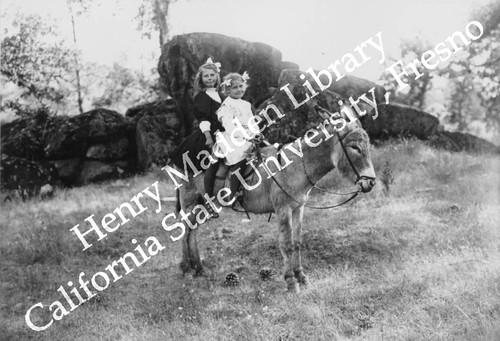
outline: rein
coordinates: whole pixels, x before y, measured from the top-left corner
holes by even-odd
[[[343,202],[328,206],[314,206],[308,205],[305,203],[300,202],[297,200],[282,187],[277,181],[274,176],[271,176],[271,177],[278,187],[291,199],[295,202],[305,207],[315,209],[329,209],[341,206],[345,204],[355,198],[360,192],[359,190],[355,192],[351,192],[354,194],[351,197],[344,201]]]
[[[321,191],[337,195],[352,195],[348,199],[342,202],[327,206],[314,206],[308,205],[295,199],[291,194],[286,191],[273,175],[271,177],[276,184],[281,190],[284,193],[293,201],[308,208],[319,209],[329,209],[338,207],[343,205],[347,203],[356,197],[361,191],[359,190],[354,192],[346,193],[338,193],[330,192],[326,190],[316,186],[314,182],[310,178],[307,172],[303,157],[301,159],[305,175],[312,188],[315,188]],[[340,137],[337,131],[337,136],[349,161],[349,163],[355,172],[358,178],[355,182],[357,182],[361,177],[350,160],[345,148],[342,142]],[[278,147],[278,161],[281,162],[281,158],[279,152],[283,146]]]
[[[306,165],[305,164],[303,158],[301,158],[302,163],[304,170],[304,174],[305,174],[308,181],[311,185],[314,188],[322,192],[324,192],[335,195],[350,195],[355,193],[359,193],[359,191],[344,193],[332,192],[323,188],[319,187],[312,181],[307,173]],[[357,179],[355,182],[358,181]],[[279,155],[278,158],[279,160]]]
[[[297,200],[282,187],[273,175],[271,177],[278,187],[291,199],[295,202],[306,207],[316,209],[329,209],[333,208],[338,207],[347,203],[356,197],[361,191],[359,188],[356,192],[344,193],[337,193],[328,191],[317,186],[310,178],[307,172],[306,166],[302,157],[301,159],[304,171],[304,174],[312,188],[315,188],[321,191],[336,195],[351,195],[351,197],[344,201],[340,203],[328,206],[313,206],[302,203]],[[371,177],[362,175],[357,170],[348,153],[345,145],[343,141],[346,136],[341,137],[338,131],[335,130],[337,137],[346,158],[351,168],[356,176],[356,180],[353,182],[356,183],[360,180],[365,179],[371,179]],[[327,110],[323,108],[318,105],[317,104],[315,109],[319,109],[329,114],[330,118],[334,116]],[[280,157],[279,150],[281,149],[281,145],[278,151],[278,158],[280,161]]]
[[[304,174],[312,188],[315,188],[323,192],[336,195],[351,195],[349,198],[342,202],[327,206],[317,206],[307,205],[306,202],[300,202],[284,189],[282,185],[278,182],[274,175],[270,175],[274,182],[280,189],[284,193],[293,201],[298,204],[305,207],[315,209],[329,209],[341,206],[352,200],[362,192],[360,188],[356,191],[347,193],[335,193],[319,187],[312,181],[307,172],[303,157],[301,158]],[[349,156],[345,145],[343,141],[347,134],[341,137],[338,131],[335,130],[337,137],[348,163],[356,176],[355,184],[360,180],[365,179],[372,179],[371,177],[360,174]],[[319,109],[329,114],[330,117],[334,117],[332,113],[316,104],[316,109]],[[279,152],[282,149],[283,145],[279,145],[277,154],[278,160],[281,164],[281,156]],[[261,159],[260,151],[257,147],[257,158]],[[251,174],[251,172],[245,176],[245,178]],[[269,217],[268,222],[271,218],[272,212]],[[248,212],[245,211],[248,217]]]
[[[343,144],[343,140],[347,135],[347,134],[342,137],[341,138],[337,130],[335,130],[340,144],[348,162],[357,177],[354,183],[356,183],[360,180],[365,179],[363,180],[369,179],[373,180],[374,178],[369,176],[361,175],[360,174],[357,170],[348,154],[344,142]],[[315,109],[319,109],[327,113],[331,118],[334,115],[327,110],[318,105],[316,105]]]

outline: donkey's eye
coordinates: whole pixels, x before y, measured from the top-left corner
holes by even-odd
[[[361,148],[359,146],[355,145],[351,145],[350,148],[352,148],[355,152],[360,153],[361,153]]]

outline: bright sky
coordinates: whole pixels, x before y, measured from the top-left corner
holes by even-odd
[[[171,6],[169,17],[172,35],[193,32],[215,32],[248,40],[264,42],[277,48],[283,53],[283,59],[295,62],[304,70],[311,66],[316,69],[323,69],[381,30],[385,53],[397,57],[399,42],[402,37],[410,38],[420,35],[434,44],[444,40],[455,31],[463,31],[473,9],[490,2],[490,0],[428,0],[422,1],[390,0],[377,1],[369,0],[211,0],[179,0]],[[105,0],[91,14],[78,20],[79,45],[86,59],[107,64],[117,61],[128,66],[154,65],[157,60],[151,61],[152,54],[157,59],[160,54],[156,35],[149,41],[141,38],[135,29],[136,24],[133,19],[136,14],[138,2]],[[71,31],[65,0],[0,0],[2,14],[11,13],[19,8],[23,11],[31,11],[51,15],[59,19],[64,31],[69,35]],[[378,62],[380,54],[372,49],[373,58],[353,74],[375,80],[384,69]]]

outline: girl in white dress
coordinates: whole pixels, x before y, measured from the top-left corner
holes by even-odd
[[[223,102],[216,114],[225,131],[216,133],[216,141],[213,150],[215,155],[224,159],[225,164],[235,169],[240,168],[243,172],[246,162],[246,157],[247,153],[252,146],[251,139],[255,137],[258,132],[258,128],[253,124],[254,117],[250,103],[242,99],[247,87],[246,80],[249,78],[246,72],[242,75],[235,73],[231,73],[225,76],[221,86],[221,90],[227,97]],[[232,198],[237,198],[240,193],[236,193],[239,186],[239,180],[235,175],[231,175],[230,182],[230,187]]]

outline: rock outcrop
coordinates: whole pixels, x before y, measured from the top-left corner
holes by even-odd
[[[112,144],[117,142],[126,136],[127,122],[124,116],[114,111],[103,109],[96,109],[80,115],[69,117],[59,118],[60,122],[50,125],[44,145],[44,157],[49,160],[54,159],[60,159],[76,157],[85,157],[89,148],[97,144],[101,144],[101,154],[103,151],[102,143],[113,148]]]
[[[38,112],[29,117],[24,118],[2,125],[2,154],[6,161],[5,168],[2,174],[2,189],[10,189],[14,188],[30,195],[35,194],[39,191],[39,187],[48,184],[52,185],[63,184],[67,186],[80,185],[102,180],[114,178],[134,171],[136,155],[131,155],[130,148],[136,142],[130,143],[128,133],[130,126],[129,120],[119,113],[105,109],[96,109],[77,116],[51,116],[43,111]],[[22,171],[14,172],[13,169],[19,169],[24,167]]]
[[[273,96],[262,103],[257,109],[256,114],[274,104],[279,110],[283,118],[278,118],[277,114],[272,110],[268,110],[268,114],[278,122],[270,126],[264,132],[265,136],[270,142],[284,143],[303,135],[308,129],[316,127],[323,119],[314,109],[317,104],[333,112],[337,112],[340,108],[338,101],[342,99],[340,96],[328,90],[324,90],[316,96],[312,98],[295,110],[293,103],[284,91],[278,91]],[[300,84],[303,83],[293,80],[290,76],[288,84],[290,82],[289,88],[291,92],[296,99],[301,101],[306,98],[308,90]]]
[[[362,121],[363,128],[367,131],[371,139],[383,140],[392,137],[416,137],[420,139],[427,139],[442,129],[437,118],[429,114],[412,107],[398,104],[382,104],[378,106],[378,112],[379,116],[375,119],[367,118]]]
[[[173,98],[142,105],[129,109],[125,116],[111,110],[97,109],[75,116],[51,116],[42,111],[6,124],[2,125],[2,155],[6,160],[5,168],[2,172],[1,190],[19,190],[28,196],[38,192],[37,186],[62,184],[66,186],[85,185],[91,183],[120,177],[147,169],[153,164],[163,165],[183,136],[180,112]],[[16,173],[14,169],[27,168]]]
[[[385,101],[384,97],[385,89],[371,81],[352,76],[346,75],[337,81],[334,74],[330,73],[332,77],[331,85],[326,89],[339,95],[347,100],[351,96],[356,100],[362,95],[366,93],[368,97],[368,91],[374,87],[374,91],[377,103],[382,103]],[[302,71],[297,68],[282,69],[278,83],[278,88],[280,89],[287,84],[291,84],[295,86],[301,85],[308,81],[309,83],[316,92],[321,92],[321,89],[310,73]],[[329,80],[326,76],[321,74],[317,71],[314,72],[319,77],[322,84],[327,85]],[[302,80],[301,75],[305,75]]]
[[[430,137],[429,144],[433,147],[454,152],[460,152],[464,151],[474,153],[489,153],[496,154],[500,153],[500,148],[485,140],[467,133],[442,131]]]
[[[141,106],[137,108],[133,108],[126,112],[126,116],[131,118],[137,122],[136,127],[136,131],[137,163],[140,170],[148,169],[153,163],[159,165],[163,166],[166,162],[173,151],[183,137],[183,128],[181,124],[181,119],[180,112],[176,103],[173,99],[160,101]]]

